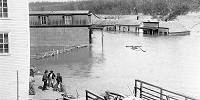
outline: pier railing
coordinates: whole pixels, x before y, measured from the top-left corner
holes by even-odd
[[[87,90],[86,91],[86,100],[104,100],[104,98],[93,93]]]
[[[139,97],[138,96],[143,99],[148,100],[198,100],[196,99],[186,96],[185,95],[170,91],[162,88],[158,86],[156,86],[152,84],[139,80],[135,80],[135,88],[134,86],[135,93],[135,97]]]
[[[104,92],[106,93],[106,100],[122,100],[126,97],[125,96],[121,94],[115,93],[108,91]]]
[[[104,96],[102,97],[103,96],[99,96],[87,90],[86,91],[86,100],[123,100],[125,96],[124,96],[120,94],[108,91],[106,91]]]

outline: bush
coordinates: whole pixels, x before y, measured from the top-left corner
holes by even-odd
[[[168,18],[166,19],[168,20],[172,20],[176,18],[177,16],[186,14],[186,12],[187,14],[189,10],[190,10],[188,6],[186,5],[177,5],[176,7],[175,5],[171,12]]]

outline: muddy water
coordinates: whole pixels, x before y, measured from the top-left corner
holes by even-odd
[[[112,33],[104,32],[104,36],[103,45],[101,39],[101,32],[98,31],[93,33],[93,43],[91,47],[75,50],[69,54],[64,54],[56,56],[41,60],[31,61],[32,64],[38,66],[41,71],[43,71],[46,69],[55,71],[55,73],[60,72],[63,77],[63,80],[66,85],[68,91],[76,96],[76,89],[80,95],[85,97],[85,90],[87,89],[95,92],[100,94],[106,90],[118,92],[124,94],[130,94],[129,88],[133,89],[135,79],[140,79],[173,91],[185,94],[191,96],[195,97],[200,98],[200,52],[200,35],[176,36],[163,36],[159,37],[145,36],[139,36],[134,34],[122,33]],[[140,45],[142,49],[146,51],[146,52],[139,50],[134,50],[124,47],[127,45]]]

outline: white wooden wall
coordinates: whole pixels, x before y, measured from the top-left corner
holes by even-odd
[[[3,18],[5,19],[0,18],[0,31],[5,31],[10,32],[9,35],[9,54],[3,55],[0,54],[0,100],[17,100],[17,77],[16,73],[18,69],[19,72],[19,96],[18,100],[27,100],[28,98],[29,75],[30,61],[30,44],[29,23],[29,19],[28,10],[29,12],[28,5],[28,0],[8,0],[8,18]]]

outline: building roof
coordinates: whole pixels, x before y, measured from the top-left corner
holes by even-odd
[[[149,27],[145,26],[143,27],[138,27],[141,29],[150,29],[154,30],[161,29],[170,29],[166,27]]]
[[[32,15],[61,15],[65,14],[74,15],[85,15],[90,14],[90,11],[86,10],[77,10],[75,11],[30,11],[29,14]]]
[[[117,20],[111,19],[95,19],[97,20],[93,21],[93,24],[102,25],[116,25],[117,24]]]
[[[133,25],[138,26],[140,25],[140,23],[138,20],[132,19],[119,19],[117,24],[122,25],[132,25],[135,26]]]
[[[142,22],[145,23],[154,23],[159,24],[159,22]]]
[[[9,32],[1,31],[0,30],[0,34],[7,33]]]

